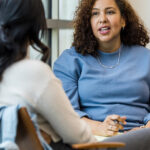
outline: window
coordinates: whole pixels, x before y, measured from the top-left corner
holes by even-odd
[[[73,34],[72,21],[74,14],[75,9],[78,4],[79,0],[42,0],[44,6],[46,18],[47,18],[48,32],[46,36],[43,40],[50,48],[50,58],[48,62],[51,67],[57,58],[62,52],[64,50],[68,48],[70,48],[73,38]],[[41,54],[40,54],[34,50],[31,50],[31,58],[35,59],[39,59],[41,58]]]
[[[49,61],[49,64],[52,66],[54,62],[64,49],[66,49],[70,47],[73,39],[72,35],[73,35],[72,21],[74,14],[75,9],[78,4],[79,0],[43,0],[43,2],[45,5],[45,9],[47,17],[47,22],[49,30],[49,31],[46,43],[50,45],[49,46],[51,49],[51,57]]]

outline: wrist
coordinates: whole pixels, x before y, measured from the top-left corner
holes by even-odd
[[[145,126],[147,127],[145,128],[150,128],[150,122],[149,120]]]
[[[144,125],[140,126],[140,128],[147,128],[145,127],[147,126]]]

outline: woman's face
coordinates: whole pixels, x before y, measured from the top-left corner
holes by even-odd
[[[100,45],[101,44],[115,42],[120,42],[120,32],[121,28],[125,26],[125,22],[121,15],[120,11],[116,3],[115,4],[115,0],[96,0],[94,5],[93,6],[91,14],[91,25],[93,33],[98,40]]]

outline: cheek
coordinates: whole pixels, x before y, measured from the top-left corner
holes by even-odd
[[[121,20],[119,19],[114,19],[111,23],[114,28],[120,30],[122,25],[121,24]]]
[[[97,28],[96,29],[96,24],[95,20],[91,20],[91,26],[93,33],[95,33]]]

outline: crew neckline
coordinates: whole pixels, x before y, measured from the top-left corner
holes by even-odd
[[[122,43],[120,46],[117,50],[118,51],[112,52],[108,53],[110,52],[104,52],[98,49],[99,50],[97,50],[99,54],[108,55],[113,55],[119,52],[119,50],[120,48],[120,51],[122,51],[123,45]]]

